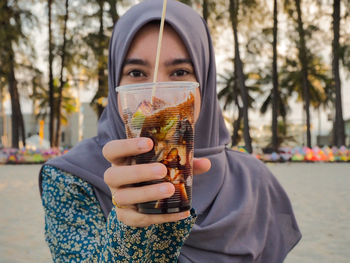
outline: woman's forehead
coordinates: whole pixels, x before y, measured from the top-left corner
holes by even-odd
[[[159,23],[155,22],[151,22],[143,26],[135,35],[129,47],[126,58],[130,57],[130,55],[135,54],[142,55],[146,54],[151,55],[156,52],[157,47],[158,43],[159,31]],[[164,28],[162,44],[161,54],[173,55],[176,56],[189,57],[188,52],[182,40],[175,30],[169,25],[165,24]]]

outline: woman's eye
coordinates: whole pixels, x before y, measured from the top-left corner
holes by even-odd
[[[172,75],[172,76],[179,77],[185,76],[190,73],[186,70],[180,69],[182,70],[176,70]]]
[[[144,77],[145,77],[145,75],[142,71],[138,70],[133,70],[129,72],[128,75],[135,78]]]

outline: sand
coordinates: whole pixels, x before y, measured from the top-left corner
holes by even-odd
[[[22,263],[26,262],[31,263],[43,263],[51,262],[51,258],[49,250],[44,240],[44,215],[41,203],[38,186],[38,173],[41,166],[35,165],[8,165],[4,166],[0,166],[0,256],[0,263]]]
[[[288,256],[284,263],[346,263],[350,261],[350,164],[312,164],[302,163],[300,164],[268,164],[268,165],[287,192],[291,200],[303,237],[301,241]],[[40,166],[36,165],[7,165],[0,168],[0,263],[34,262],[36,263],[51,262],[50,253],[44,239],[44,216],[39,194],[37,182],[37,176]]]
[[[350,164],[345,163],[333,164],[319,163],[321,164],[312,164],[308,163],[296,164],[292,163],[290,164],[269,164],[268,166],[274,173],[287,192],[291,200],[299,226],[303,235],[302,240],[288,256],[285,263],[350,263]]]

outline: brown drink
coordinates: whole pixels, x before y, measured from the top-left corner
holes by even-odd
[[[152,150],[147,153],[132,157],[131,164],[141,164],[155,162],[163,163],[167,168],[167,174],[165,178],[161,180],[140,183],[138,186],[164,182],[164,181],[171,182],[175,187],[175,194],[170,198],[143,203],[137,205],[138,211],[144,213],[174,213],[188,210],[191,208],[193,164],[194,115],[194,109],[195,89],[199,84],[192,82],[164,82],[160,83],[146,83],[122,86],[117,88],[120,103],[121,103],[127,138],[146,137],[153,139],[154,146]]]

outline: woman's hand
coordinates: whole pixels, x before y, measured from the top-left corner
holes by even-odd
[[[145,227],[154,224],[158,224],[168,222],[174,222],[185,218],[189,216],[189,211],[170,214],[143,214],[138,212],[135,204],[167,198],[171,197],[174,193],[175,189],[172,183],[168,182],[144,186],[136,187],[130,186],[133,184],[147,181],[158,180],[165,177],[167,173],[166,167],[160,163],[156,163],[129,165],[126,162],[129,157],[150,151],[153,146],[152,140],[148,138],[134,138],[132,139],[115,140],[107,143],[103,149],[103,156],[111,163],[111,167],[106,170],[104,174],[104,180],[109,187],[116,201],[121,208],[117,208],[117,212],[118,220],[129,226],[138,227]],[[201,158],[203,159],[194,159],[193,166],[194,170],[194,174],[200,174],[209,170],[211,165],[209,159]]]

